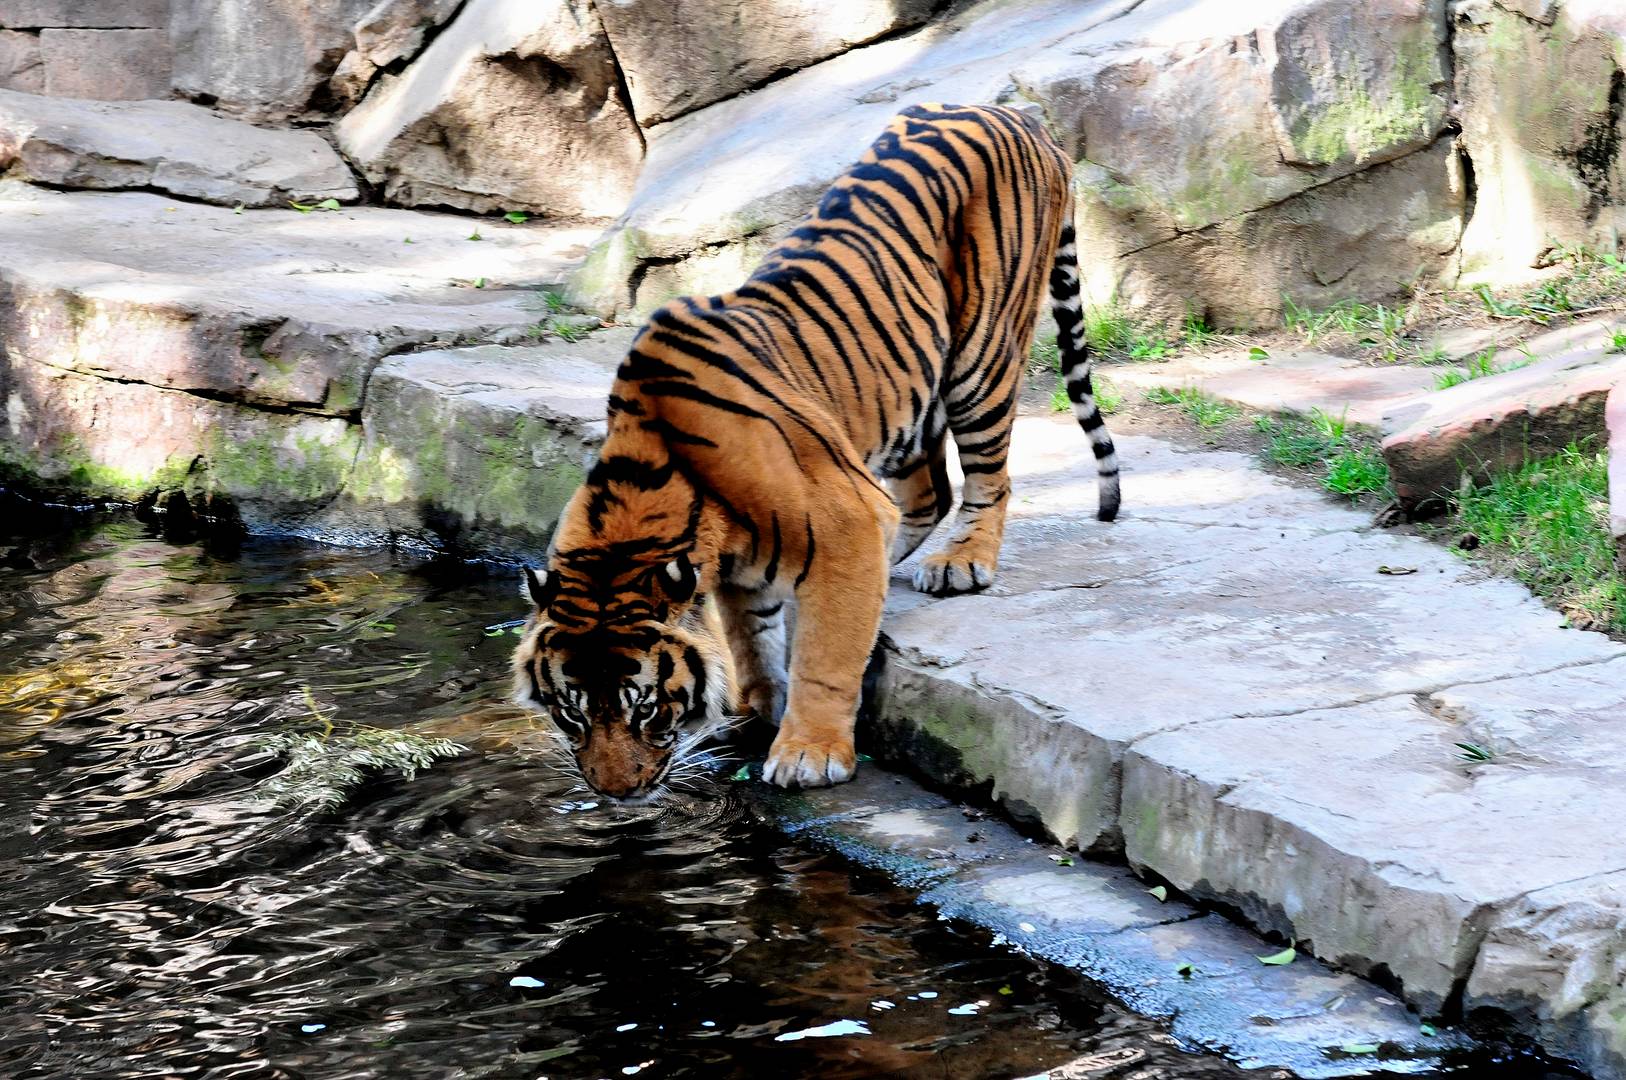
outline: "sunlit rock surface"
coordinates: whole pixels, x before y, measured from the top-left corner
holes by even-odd
[[[285,206],[290,199],[355,201],[359,195],[348,169],[328,144],[312,132],[268,130],[221,117],[197,106],[173,101],[93,102],[0,91],[0,172],[8,171],[13,178],[75,189],[152,189],[226,206]]]

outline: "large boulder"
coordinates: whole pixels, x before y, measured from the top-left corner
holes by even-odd
[[[1622,111],[1626,98],[1626,9],[1615,0],[1568,0],[1518,4],[1502,0],[1461,0],[1455,6],[1456,89],[1464,150],[1471,159],[1478,197],[1463,240],[1464,270],[1484,278],[1512,277],[1539,264],[1558,246],[1585,244],[1614,249],[1626,224],[1626,143]]]
[[[267,130],[217,116],[197,106],[175,101],[97,102],[52,98],[0,90],[0,170],[19,178],[61,187],[104,189],[155,189],[222,205],[283,206],[291,198],[355,200],[358,194],[348,169],[329,145],[313,132]]]
[[[593,6],[580,0],[471,0],[461,13],[400,76],[385,76],[337,128],[341,147],[391,202],[406,205],[442,205],[476,210],[517,209],[588,218],[612,218],[624,207],[643,152],[638,130],[621,97],[613,54]]]
[[[323,113],[329,108],[328,82],[338,64],[354,43],[353,28],[377,0],[174,0],[170,29],[175,51],[174,89],[192,99],[253,120],[282,120]]]
[[[112,100],[138,100],[170,97],[171,85],[171,51],[168,35],[160,29],[44,29],[39,34],[45,93],[52,96]]]
[[[461,5],[463,0],[380,0],[353,28],[354,46],[337,66],[331,85],[335,100],[348,108],[360,100],[380,70],[403,64],[421,51],[431,34],[452,17]]]
[[[1449,102],[1443,0],[1386,0],[1357,6],[1330,0],[1090,2],[985,0],[942,23],[846,53],[741,98],[723,101],[650,131],[646,166],[629,209],[600,242],[574,284],[577,297],[597,309],[647,311],[675,293],[731,286],[881,130],[898,107],[922,100],[1003,101],[1037,107],[1079,164],[1079,213],[1088,287],[1100,301],[1114,295],[1175,318],[1193,309],[1230,324],[1275,320],[1284,294],[1311,305],[1393,290],[1398,282],[1451,269],[1466,191],[1445,132]]]
[[[839,17],[818,0],[789,0],[766,4],[737,0],[600,0],[596,5],[624,74],[631,103],[639,123],[648,127],[742,92],[892,32],[919,25],[944,5],[940,0],[859,0],[841,5]]]

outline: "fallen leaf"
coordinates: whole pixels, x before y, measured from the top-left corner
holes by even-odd
[[[342,207],[336,198],[329,198],[316,203],[316,209],[328,211],[338,211]]]
[[[997,992],[999,995],[1006,996],[1011,996],[1014,992],[1013,988],[1008,984],[1000,987]]]
[[[750,779],[750,775],[749,766],[742,765],[735,773],[731,775],[730,780],[735,782],[746,781]]]
[[[1262,347],[1256,346],[1249,349],[1249,355],[1250,359],[1257,361],[1268,359],[1269,355],[1268,351]]]
[[[1148,890],[1149,894],[1151,895],[1161,903],[1166,902],[1168,894],[1165,886],[1157,886]]]
[[[1377,569],[1377,572],[1382,575],[1397,576],[1402,576],[1414,574],[1418,572],[1416,567],[1380,565]]]
[[[1194,966],[1189,961],[1178,965],[1175,969],[1176,974],[1184,978],[1191,978],[1195,972]]]
[[[1260,963],[1270,966],[1282,966],[1293,963],[1297,955],[1295,948],[1289,947],[1277,953],[1257,957]]]
[[[301,213],[310,213],[316,208],[312,205],[302,204],[292,200],[289,200],[290,207]]]
[[[510,211],[504,215],[504,219],[514,224],[522,224],[529,220],[529,215],[522,212],[514,211]]]
[[[1433,1037],[1437,1035],[1437,1030],[1433,1025],[1426,1023],[1419,1024],[1419,1033],[1426,1037]]]
[[[1364,1055],[1375,1054],[1379,1049],[1378,1044],[1364,1043],[1348,1043],[1340,1047],[1343,1053],[1354,1055]]]
[[[481,241],[483,238],[477,229],[466,239],[473,241]]]

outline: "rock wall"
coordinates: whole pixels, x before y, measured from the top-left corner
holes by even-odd
[[[1498,280],[1525,275],[1565,246],[1615,247],[1626,218],[1626,9],[1615,0],[1131,0],[849,0],[835,13],[811,0],[128,0],[0,0],[0,88],[60,96],[181,97],[257,123],[327,122],[375,200],[399,206],[539,213],[609,226],[570,287],[576,301],[602,314],[643,313],[674,294],[730,287],[903,105],[922,100],[1002,101],[1038,111],[1076,160],[1079,219],[1088,291],[1170,319],[1196,312],[1227,326],[1276,321],[1285,296],[1314,307],[1349,298],[1376,299],[1414,281]]]

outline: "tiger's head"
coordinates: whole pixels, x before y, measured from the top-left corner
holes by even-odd
[[[654,564],[618,558],[554,556],[544,571],[525,570],[525,591],[534,606],[513,660],[515,700],[548,716],[569,748],[586,783],[597,793],[619,800],[637,801],[656,793],[706,737],[724,725],[730,691],[728,656],[714,609],[698,593],[697,569],[684,554]]]

